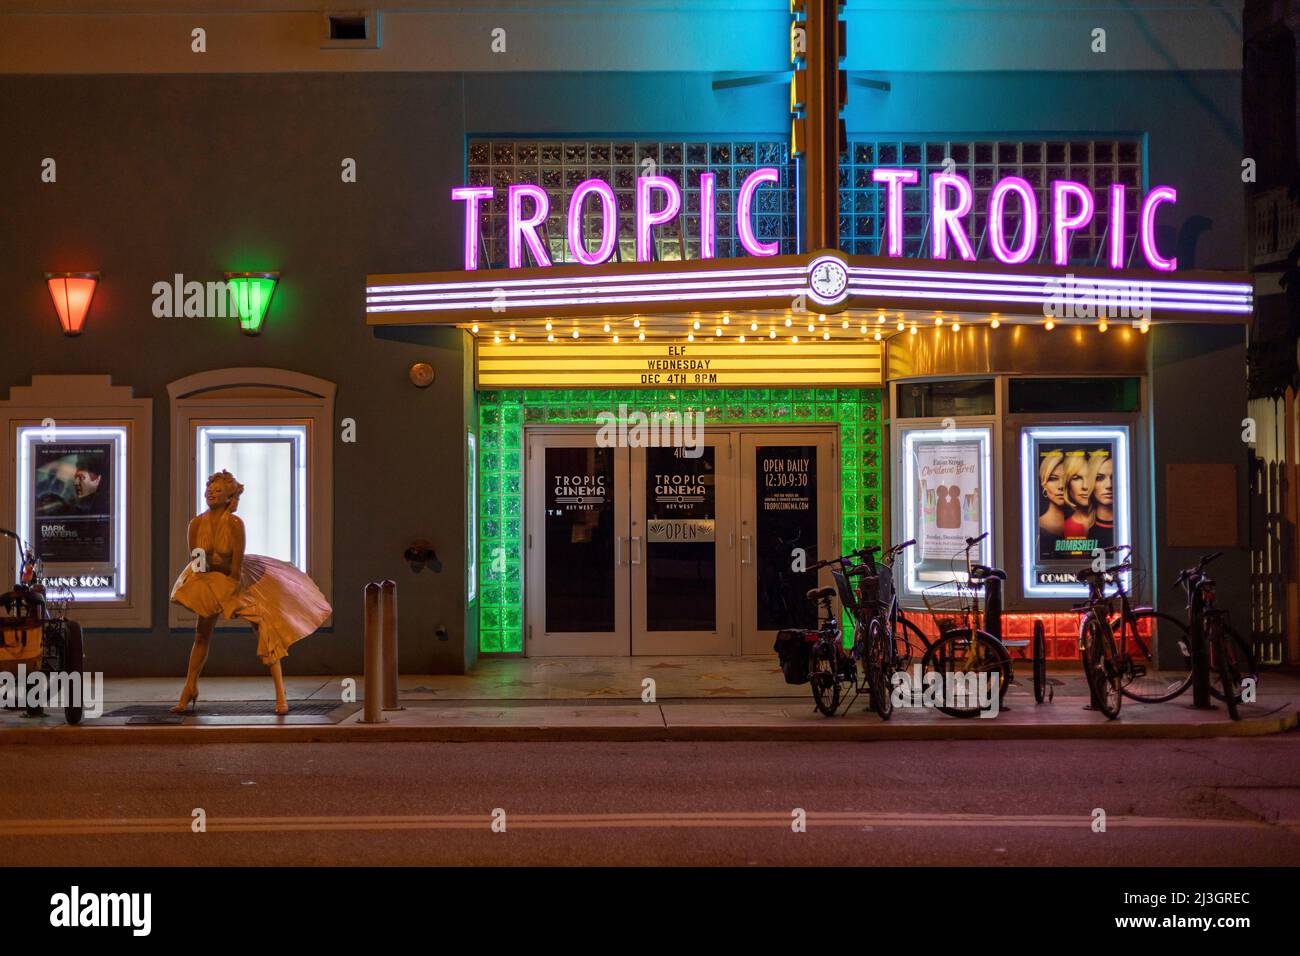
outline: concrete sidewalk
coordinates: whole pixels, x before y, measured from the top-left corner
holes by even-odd
[[[1167,704],[1147,705],[1125,699],[1118,721],[1086,709],[1088,691],[1076,666],[1051,668],[1054,700],[1035,704],[1026,664],[1009,690],[1002,711],[996,718],[956,719],[930,709],[896,709],[892,720],[881,721],[860,697],[844,715],[828,719],[815,711],[808,686],[787,686],[771,658],[564,659],[492,659],[468,675],[411,675],[401,678],[402,710],[386,712],[382,724],[361,723],[361,677],[353,677],[357,701],[345,697],[345,677],[286,677],[291,714],[276,717],[269,678],[203,678],[197,712],[181,716],[167,712],[179,692],[181,680],[129,678],[106,681],[103,716],[66,727],[59,712],[28,719],[15,710],[0,711],[0,744],[31,744],[144,742],[193,743],[276,741],[436,741],[867,740],[1110,738],[1179,738],[1273,734],[1295,729],[1300,711],[1300,679],[1274,672],[1261,676],[1258,702],[1242,706],[1243,720],[1232,723],[1222,705],[1211,711],[1192,710],[1190,692]],[[654,701],[642,702],[645,678],[653,679]]]

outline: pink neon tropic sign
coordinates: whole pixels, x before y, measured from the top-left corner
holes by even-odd
[[[975,260],[975,254],[960,220],[972,211],[974,199],[973,190],[968,180],[957,174],[941,173],[931,177],[931,244],[933,258],[947,258],[949,238],[954,242],[962,259]],[[958,201],[956,207],[948,207],[947,194],[950,190],[957,193]]]
[[[570,250],[577,261],[585,265],[598,265],[610,258],[617,240],[617,199],[612,187],[600,179],[592,178],[579,183],[572,193],[568,213],[567,237]],[[594,194],[599,198],[602,213],[600,242],[595,252],[588,252],[583,240],[582,223],[584,202],[588,194]]]
[[[887,211],[886,234],[886,255],[897,257],[904,255],[903,202],[903,184],[917,184],[919,175],[916,169],[878,168],[872,170],[872,181],[886,183],[886,203]]]
[[[537,232],[537,227],[544,223],[549,211],[549,197],[542,187],[529,184],[516,184],[508,187],[507,204],[507,261],[510,268],[520,268],[523,259],[521,241],[525,242],[538,266],[551,266],[551,262],[548,250]],[[521,213],[524,197],[532,199],[534,206],[533,215],[525,219]]]
[[[1109,186],[1109,202],[1107,239],[1108,251],[1108,265],[1114,269],[1123,269],[1124,263],[1125,188],[1124,184],[1116,183]]]
[[[1028,181],[1020,177],[1011,176],[1000,180],[990,194],[988,212],[988,230],[990,245],[996,258],[1006,264],[1018,264],[1030,260],[1037,242],[1038,234],[1038,210],[1036,194]],[[1018,248],[1012,250],[1007,241],[1004,213],[1006,201],[1013,192],[1020,198],[1022,231]]]
[[[469,271],[476,270],[478,266],[478,238],[479,204],[481,200],[492,198],[493,190],[490,186],[475,187],[462,186],[451,189],[451,197],[453,201],[466,201],[464,224],[464,268]]]
[[[701,173],[699,179],[700,213],[700,259],[711,259],[716,257],[716,208],[715,189],[716,175],[712,173]]]
[[[765,183],[775,183],[779,181],[779,171],[771,167],[763,167],[756,170],[745,179],[740,189],[737,201],[736,223],[738,235],[745,251],[752,256],[771,256],[779,253],[779,242],[775,241],[765,243],[758,240],[754,233],[751,211],[754,197],[759,185]]]
[[[1091,190],[1081,183],[1065,180],[1052,182],[1051,242],[1053,263],[1059,265],[1069,265],[1069,233],[1084,227],[1092,220],[1095,210],[1095,202]],[[1070,196],[1078,201],[1078,209],[1072,215],[1069,211]]]
[[[1158,252],[1155,242],[1155,213],[1158,206],[1163,203],[1175,203],[1177,199],[1177,190],[1169,186],[1159,186],[1151,191],[1144,201],[1140,215],[1139,232],[1140,243],[1144,257],[1153,269],[1160,271],[1174,271],[1177,266],[1177,258],[1164,259]]]
[[[679,214],[681,206],[681,192],[676,182],[667,176],[639,176],[637,180],[635,203],[635,250],[638,263],[652,260],[651,237],[653,227],[669,222]],[[665,206],[656,212],[653,208],[653,194],[656,190],[668,196]]]

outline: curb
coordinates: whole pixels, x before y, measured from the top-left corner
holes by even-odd
[[[61,727],[0,730],[0,745],[229,744],[233,743],[580,742],[740,742],[796,742],[1097,739],[1179,739],[1263,736],[1288,732],[1300,725],[1300,713],[1293,711],[1231,721],[1226,719],[1192,723],[1130,723],[1104,721],[1074,724],[1005,724],[977,719],[915,724],[874,721],[855,723],[836,721],[809,724],[632,726],[510,726],[494,725],[428,726],[366,725],[353,722],[328,725],[184,727]]]

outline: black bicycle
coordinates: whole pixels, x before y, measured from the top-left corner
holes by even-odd
[[[0,534],[17,541],[22,558],[19,579],[13,589],[0,595],[0,609],[5,614],[0,619],[0,660],[13,663],[30,663],[48,675],[65,675],[84,672],[84,652],[83,633],[80,624],[67,618],[66,613],[71,597],[56,598],[49,596],[41,576],[40,562],[17,534],[9,529],[0,528]],[[79,724],[83,715],[81,694],[63,701],[65,721],[70,724]],[[29,707],[25,709],[28,716],[40,716],[44,708]]]
[[[1240,720],[1239,705],[1242,701],[1242,690],[1246,679],[1257,680],[1255,661],[1247,646],[1229,630],[1224,612],[1216,603],[1215,583],[1205,571],[1207,565],[1222,556],[1222,552],[1215,552],[1201,557],[1196,566],[1181,571],[1176,584],[1183,587],[1187,596],[1189,630],[1199,627],[1208,655],[1211,672],[1217,676],[1223,693],[1215,695],[1224,701],[1231,719]]]
[[[1089,596],[1087,602],[1072,609],[1083,614],[1080,623],[1080,647],[1083,670],[1089,688],[1092,705],[1109,719],[1117,719],[1122,705],[1125,665],[1132,662],[1120,656],[1109,619],[1112,612],[1111,601],[1106,594],[1106,587],[1117,585],[1132,566],[1126,562],[1102,570],[1082,569],[1075,574],[1076,580],[1088,586]]]
[[[1013,667],[1008,645],[1001,637],[1002,585],[1006,578],[1004,570],[972,562],[971,551],[988,536],[986,532],[980,536],[966,539],[966,548],[953,559],[964,557],[965,578],[926,588],[922,593],[923,600],[936,622],[941,636],[927,648],[922,661],[922,671],[938,671],[943,677],[942,687],[971,688],[980,680],[998,679],[999,707],[1013,679]],[[978,704],[967,706],[970,696],[959,702],[946,696],[939,710],[951,716],[965,718],[977,717],[982,712]],[[981,613],[979,597],[983,591],[986,605]]]

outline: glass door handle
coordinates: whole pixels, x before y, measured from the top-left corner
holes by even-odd
[[[615,566],[620,567],[623,565],[622,550],[623,537],[616,535],[615,538]]]
[[[740,562],[743,564],[753,564],[753,552],[752,548],[753,540],[751,535],[742,535],[741,540],[744,547],[744,552]]]
[[[641,542],[642,540],[640,536],[633,536],[629,539],[632,544],[631,555],[631,564],[638,565],[642,564],[641,549]]]

